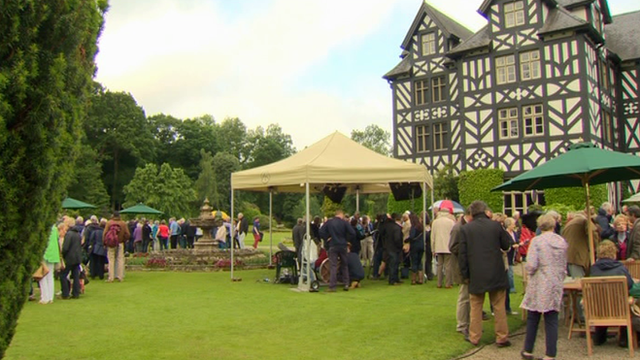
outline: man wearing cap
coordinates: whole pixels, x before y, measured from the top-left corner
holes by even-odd
[[[453,216],[453,204],[449,201],[444,200],[441,204],[435,220],[432,222],[430,239],[432,251],[437,260],[436,277],[437,275],[437,287],[441,289],[443,282],[443,275],[446,277],[446,289],[452,288],[453,280],[453,273],[451,263],[451,255],[449,246],[451,231],[455,224],[455,219]]]

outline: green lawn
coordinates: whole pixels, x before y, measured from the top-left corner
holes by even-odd
[[[364,281],[362,288],[347,292],[327,293],[300,293],[290,290],[291,286],[263,281],[274,277],[275,270],[238,271],[241,282],[231,282],[229,273],[127,272],[126,282],[108,284],[97,280],[90,283],[80,300],[56,300],[52,305],[41,305],[36,302],[25,303],[14,339],[6,354],[6,359],[278,359],[448,359],[472,349],[455,330],[455,309],[458,290],[437,289],[432,281],[428,285],[391,287],[380,281]],[[483,343],[493,343],[492,322],[485,322]],[[521,326],[520,316],[510,316],[509,323],[512,330]],[[511,298],[515,309],[522,299],[519,293]]]

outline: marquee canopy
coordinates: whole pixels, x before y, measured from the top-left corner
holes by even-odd
[[[357,189],[359,193],[390,193],[389,183],[425,183],[430,190],[433,185],[432,179],[425,166],[384,156],[361,145],[337,131],[290,157],[277,162],[260,167],[234,173],[231,177],[232,188],[237,190],[258,191],[268,191],[273,188],[279,192],[305,192],[305,184],[308,183],[312,191],[321,191],[325,185],[338,184],[348,187],[348,192],[353,192]]]

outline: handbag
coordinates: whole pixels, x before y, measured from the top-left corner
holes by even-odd
[[[39,281],[43,278],[48,274],[50,270],[44,262],[42,262],[39,268],[34,272],[32,276],[34,280]]]

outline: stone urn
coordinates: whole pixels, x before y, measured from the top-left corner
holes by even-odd
[[[194,245],[194,250],[198,252],[212,252],[218,249],[218,241],[213,239],[211,236],[211,230],[220,224],[216,224],[217,220],[212,214],[212,208],[207,197],[204,201],[203,205],[200,209],[200,216],[197,218],[193,218],[189,220],[192,226],[200,227],[203,231],[203,235]]]

